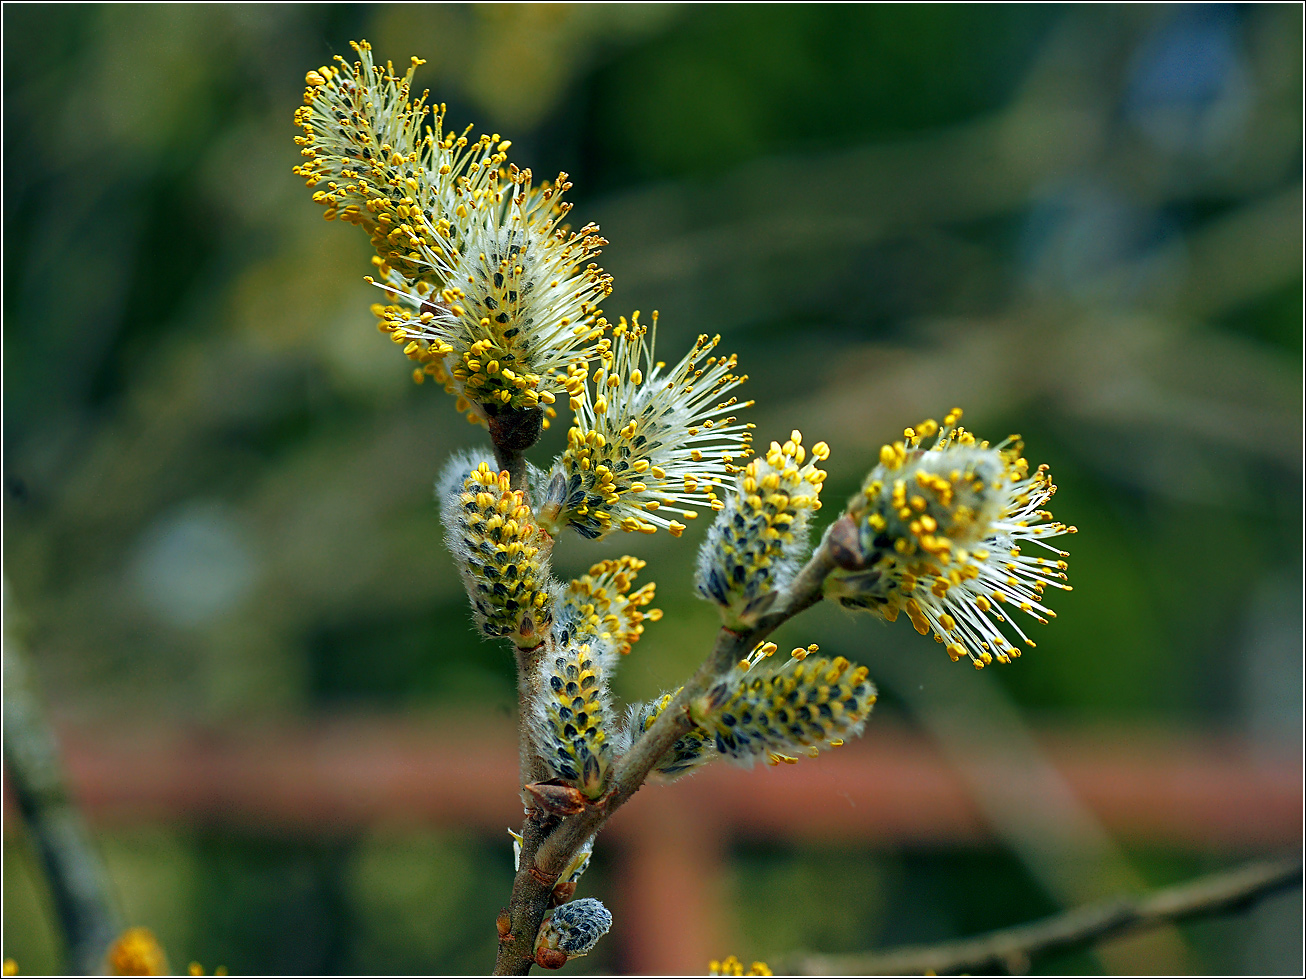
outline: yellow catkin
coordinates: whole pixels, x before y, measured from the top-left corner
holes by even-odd
[[[869,610],[893,622],[903,611],[920,634],[933,634],[953,661],[965,658],[979,669],[995,661],[1003,664],[1020,655],[1017,645],[1035,646],[1016,619],[997,608],[1006,603],[1042,624],[1055,616],[1043,601],[1046,588],[1066,590],[1066,553],[1045,542],[1076,530],[1054,519],[1044,507],[1055,491],[1046,466],[1031,468],[1018,435],[992,446],[961,426],[962,410],[954,407],[941,424],[930,418],[904,432],[904,439],[881,449],[881,462],[849,504],[848,515],[856,527],[856,540],[844,540],[846,567],[838,567],[826,581],[826,593],[850,608]]]

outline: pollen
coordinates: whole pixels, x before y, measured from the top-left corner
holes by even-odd
[[[577,641],[589,643],[603,659],[625,656],[642,636],[646,622],[661,619],[661,610],[647,608],[655,597],[655,584],[650,582],[634,590],[634,581],[646,563],[638,558],[624,556],[618,559],[603,561],[593,565],[585,575],[571,581],[557,601],[554,628],[555,639],[562,645]]]
[[[765,962],[755,961],[746,968],[740,959],[734,956],[729,956],[725,959],[720,961],[714,960],[708,963],[708,972],[709,976],[729,976],[733,977],[752,976],[771,976],[775,974]]]

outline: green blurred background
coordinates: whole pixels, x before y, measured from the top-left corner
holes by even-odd
[[[380,59],[427,58],[417,82],[449,105],[448,121],[511,137],[513,160],[539,174],[571,173],[576,220],[601,223],[616,287],[607,312],[661,309],[660,353],[674,358],[698,332],[720,333],[748,372],[761,442],[798,429],[831,445],[829,500],[851,493],[884,439],[960,403],[972,428],[993,439],[1018,430],[1061,485],[1053,511],[1081,531],[1070,543],[1072,584],[1035,650],[1011,667],[970,674],[909,630],[818,609],[783,635],[868,664],[884,695],[864,737],[895,720],[939,744],[962,769],[973,745],[1030,752],[1028,729],[1229,736],[1256,753],[1299,755],[1301,726],[1301,10],[1295,6],[164,5],[4,5],[4,571],[21,631],[60,723],[254,730],[329,716],[508,719],[515,695],[509,655],[474,636],[431,499],[431,482],[452,449],[482,443],[437,387],[412,385],[407,363],[373,328],[365,237],[323,220],[298,177],[291,119],[307,71],[366,36]],[[506,839],[396,816],[383,824],[323,834],[232,826],[222,819],[109,821],[96,829],[129,919],[156,929],[174,958],[251,973],[483,971],[512,872]],[[806,947],[830,952],[956,937],[1110,893],[1114,881],[1158,885],[1231,862],[1234,852],[1103,839],[1086,845],[1108,869],[1087,880],[1021,844],[1019,826],[986,848],[755,842],[733,846],[723,885],[728,948],[748,961]],[[715,615],[691,596],[698,526],[685,536],[560,543],[555,566],[569,575],[628,548],[646,558],[667,618],[650,628],[617,682],[623,698],[650,697],[686,674],[705,650]],[[1152,947],[1035,962],[1046,971],[1287,971],[1301,967],[1300,894],[1274,900],[1243,920],[1186,926]],[[29,973],[58,968],[43,886],[12,818],[4,838],[4,952]],[[581,892],[605,897],[623,868],[602,845]],[[622,969],[615,936],[569,972]],[[1002,790],[972,778],[982,809],[1000,823]],[[567,427],[558,423],[533,457],[543,465]]]

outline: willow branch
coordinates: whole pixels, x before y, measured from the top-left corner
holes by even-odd
[[[740,634],[722,627],[710,655],[650,728],[615,765],[610,788],[599,806],[566,819],[541,848],[537,861],[539,870],[548,876],[557,877],[578,849],[598,830],[602,823],[639,789],[656,763],[677,740],[692,728],[688,706],[710,690],[728,670],[785,621],[819,601],[822,596],[822,584],[834,565],[823,543],[792,583],[780,607],[760,618],[752,628]]]
[[[550,643],[546,641],[530,649],[514,648],[518,683],[518,731],[520,788],[547,777],[543,760],[540,756],[530,735],[528,721],[537,692],[533,685],[533,679],[538,669],[538,665]]]
[[[90,838],[82,816],[68,792],[59,757],[58,746],[38,696],[30,665],[19,642],[7,636],[3,650],[3,758],[16,801],[43,867],[71,969],[75,974],[92,975],[100,973],[106,949],[122,930],[122,923],[110,897],[107,875]]]
[[[531,968],[534,939],[551,898],[553,885],[578,851],[643,784],[653,767],[672,745],[692,727],[688,706],[718,683],[721,676],[785,621],[821,600],[823,583],[834,566],[824,540],[784,593],[777,608],[761,616],[752,628],[740,633],[722,627],[709,656],[655,722],[615,764],[608,791],[594,806],[562,820],[540,844],[529,862],[524,848],[510,903],[511,933],[500,945],[494,975],[526,975]]]
[[[1013,973],[1025,971],[1034,957],[1087,947],[1110,938],[1185,920],[1241,910],[1276,892],[1302,884],[1303,864],[1300,859],[1253,862],[1235,870],[1214,874],[1138,897],[1123,897],[1082,907],[1039,921],[972,938],[929,946],[911,946],[885,952],[835,956],[799,956],[787,964],[783,974],[834,975],[948,974],[996,968]]]

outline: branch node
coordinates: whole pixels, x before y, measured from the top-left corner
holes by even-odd
[[[589,800],[575,787],[565,784],[560,778],[546,781],[529,783],[524,787],[535,799],[543,810],[552,816],[567,816],[582,812],[587,806]]]
[[[575,893],[577,886],[577,881],[571,880],[558,883],[553,889],[550,900],[551,907],[556,907],[566,903],[571,900]]]

